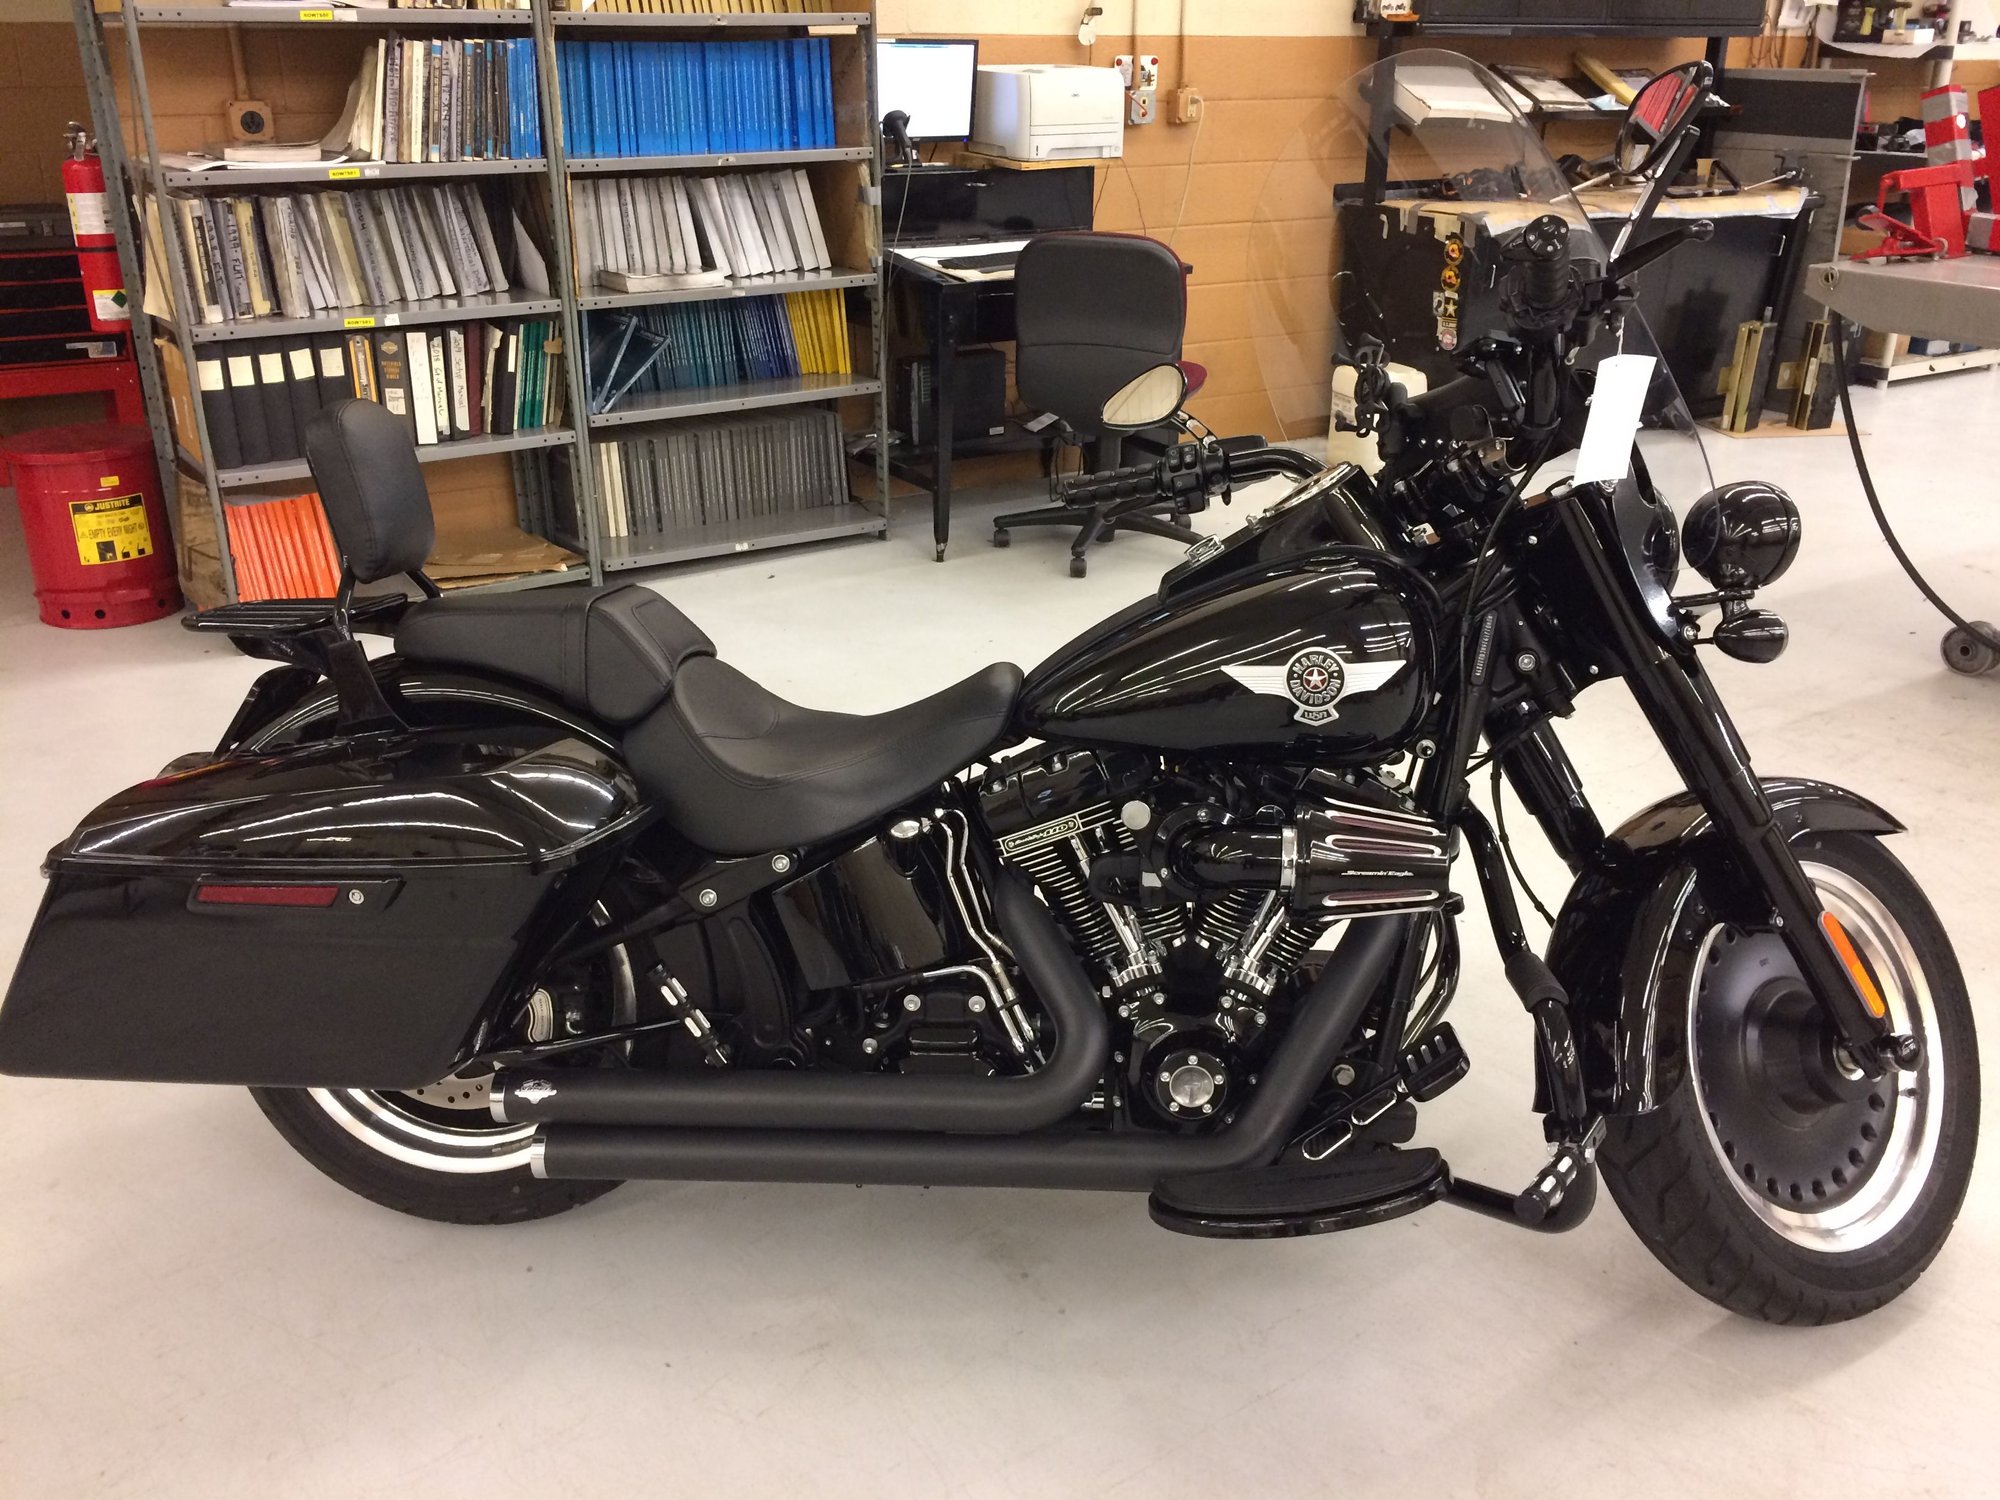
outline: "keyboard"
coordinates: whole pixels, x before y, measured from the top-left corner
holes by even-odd
[[[940,260],[937,264],[941,269],[959,271],[987,271],[1010,270],[1015,266],[1020,252],[1016,249],[1003,252],[953,257]]]

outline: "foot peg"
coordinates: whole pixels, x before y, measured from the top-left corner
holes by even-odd
[[[1420,1103],[1428,1102],[1443,1093],[1464,1077],[1469,1070],[1469,1058],[1449,1023],[1441,1023],[1401,1054],[1399,1066],[1404,1088],[1411,1100]]]
[[[1595,1154],[1605,1135],[1605,1121],[1599,1116],[1582,1139],[1558,1141],[1549,1162],[1528,1186],[1515,1196],[1513,1209],[1515,1217],[1529,1227],[1539,1227],[1561,1212],[1587,1178],[1589,1183],[1583,1190],[1593,1203],[1595,1194]]]
[[[1597,1172],[1593,1159],[1607,1128],[1602,1117],[1595,1117],[1579,1138],[1558,1140],[1549,1162],[1525,1189],[1513,1195],[1470,1180],[1453,1180],[1446,1195],[1457,1206],[1522,1227],[1545,1233],[1561,1233],[1577,1227],[1590,1214],[1596,1202]]]
[[[1266,1239],[1335,1232],[1410,1214],[1445,1196],[1451,1185],[1450,1173],[1437,1150],[1377,1146],[1318,1162],[1302,1161],[1243,1171],[1203,1174],[1162,1180],[1149,1199],[1150,1216],[1164,1228],[1201,1237]]]

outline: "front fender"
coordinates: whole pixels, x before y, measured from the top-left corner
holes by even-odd
[[[1670,997],[1685,996],[1702,937],[1714,921],[1740,915],[1756,919],[1764,910],[1742,884],[1719,833],[1695,796],[1683,791],[1636,814],[1608,837],[1602,858],[1575,881],[1558,916],[1545,957],[1569,995],[1591,1106],[1603,1114],[1636,1114],[1653,1110],[1680,1081],[1678,1051],[1662,1048],[1661,1014]],[[1789,841],[1807,833],[1849,831],[1883,835],[1902,831],[1903,825],[1874,803],[1836,785],[1794,778],[1765,778],[1762,789]]]

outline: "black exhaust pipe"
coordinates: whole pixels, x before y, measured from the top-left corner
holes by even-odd
[[[1266,1165],[1277,1157],[1296,1128],[1300,1112],[1343,1049],[1410,931],[1407,917],[1354,921],[1317,982],[1297,1007],[1292,1026],[1239,1118],[1212,1136],[1181,1137],[1071,1129],[1004,1138],[792,1130],[642,1129],[550,1124],[537,1134],[530,1163],[538,1177],[595,1180],[652,1179],[1148,1190],[1163,1177]]]
[[[1026,879],[1004,871],[992,885],[997,924],[1054,1025],[1057,1039],[1048,1064],[1032,1074],[999,1078],[810,1071],[675,1073],[616,1070],[502,1070],[490,1085],[490,1110],[500,1122],[780,1130],[952,1131],[979,1134],[1011,1134],[1042,1129],[1074,1114],[1103,1075],[1109,1051],[1109,1026],[1102,1006],[1082,967]]]

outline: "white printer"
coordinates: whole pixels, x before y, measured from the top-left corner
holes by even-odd
[[[1076,65],[1026,64],[978,67],[976,80],[972,149],[991,155],[1025,161],[1087,160],[1121,156],[1125,99],[1122,79],[1115,69]]]

